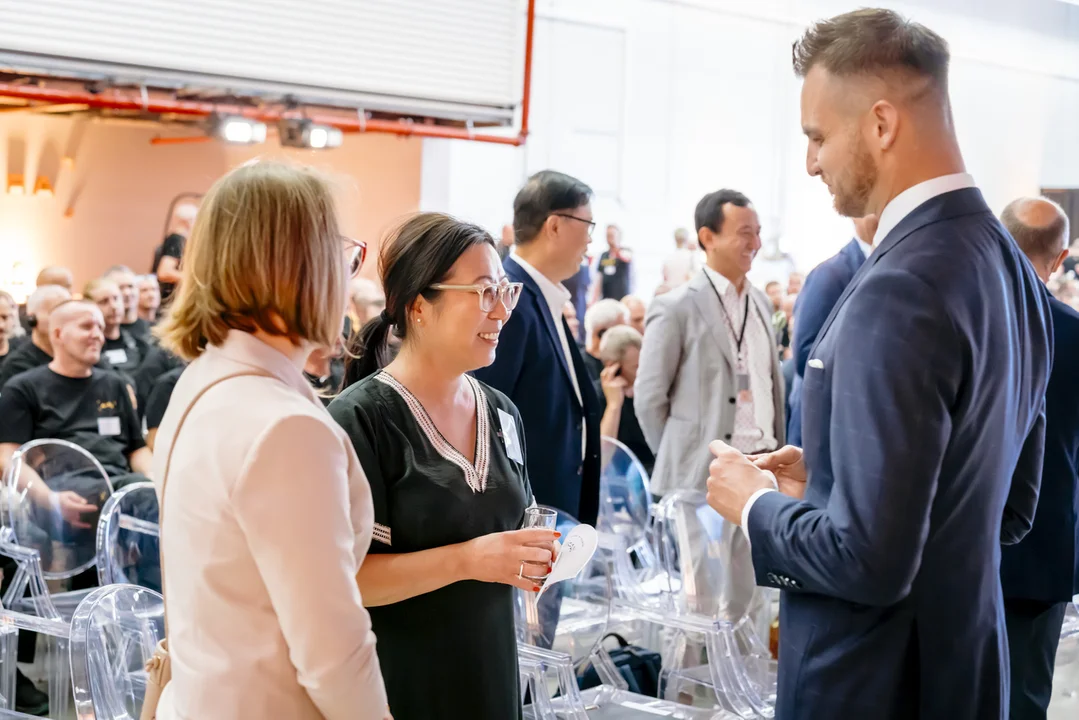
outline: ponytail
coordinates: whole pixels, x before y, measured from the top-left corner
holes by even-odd
[[[384,309],[381,314],[366,323],[354,337],[349,350],[349,357],[346,363],[343,389],[377,372],[387,364],[387,340],[394,323],[392,317]]]

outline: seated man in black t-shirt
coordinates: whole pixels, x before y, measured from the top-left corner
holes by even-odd
[[[28,298],[27,309],[30,332],[29,340],[12,350],[0,366],[0,391],[10,378],[27,370],[47,364],[52,358],[52,350],[49,330],[51,313],[55,307],[71,299],[70,293],[64,287],[53,285],[46,285],[36,289]]]
[[[147,431],[146,442],[152,452],[157,432],[159,428],[175,387],[185,367],[181,366],[173,369],[158,377],[149,395],[145,408],[145,423]]]
[[[32,440],[46,438],[70,441],[92,454],[112,479],[115,488],[145,478],[150,470],[152,455],[144,442],[130,387],[116,372],[96,368],[104,341],[102,313],[94,304],[83,301],[68,301],[52,311],[50,333],[54,356],[49,364],[20,374],[10,380],[0,395],[0,467],[6,470],[14,452],[21,445]],[[73,490],[54,492],[36,480],[32,471],[24,465],[20,486],[38,507],[58,509],[65,520],[76,527],[84,526],[86,516],[100,509]]]
[[[128,267],[121,265],[117,265],[108,269],[102,277],[115,283],[120,290],[123,306],[121,329],[131,335],[148,343],[152,343],[151,324],[139,316],[140,291],[135,273]]]
[[[150,346],[147,341],[130,333],[122,327],[125,310],[124,300],[120,288],[114,281],[102,277],[89,282],[84,291],[84,298],[96,304],[101,311],[104,322],[104,336],[105,340],[102,354],[111,367],[134,379],[135,373],[149,353]]]

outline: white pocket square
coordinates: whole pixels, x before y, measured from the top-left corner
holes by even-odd
[[[824,370],[824,363],[819,359],[810,359],[807,363],[809,367],[820,370]]]

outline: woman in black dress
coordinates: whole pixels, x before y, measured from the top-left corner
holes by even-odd
[[[430,212],[408,220],[383,247],[379,268],[387,300],[386,311],[361,330],[357,374],[361,378],[330,404],[330,413],[350,436],[372,489],[376,522],[372,547],[357,577],[378,641],[377,649],[394,719],[465,718],[472,720],[512,720],[521,716],[512,587],[533,591],[549,571],[556,531],[522,528],[526,509],[533,501],[526,471],[521,420],[516,408],[504,395],[465,374],[493,362],[500,331],[520,295],[520,285],[506,282],[493,239],[481,228]],[[396,359],[379,369],[390,328],[402,341]]]

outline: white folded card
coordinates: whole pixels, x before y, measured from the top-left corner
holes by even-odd
[[[556,560],[537,597],[537,601],[541,598],[545,591],[553,584],[576,577],[589,562],[597,549],[598,543],[598,534],[593,526],[581,524],[575,527],[564,537]]]

